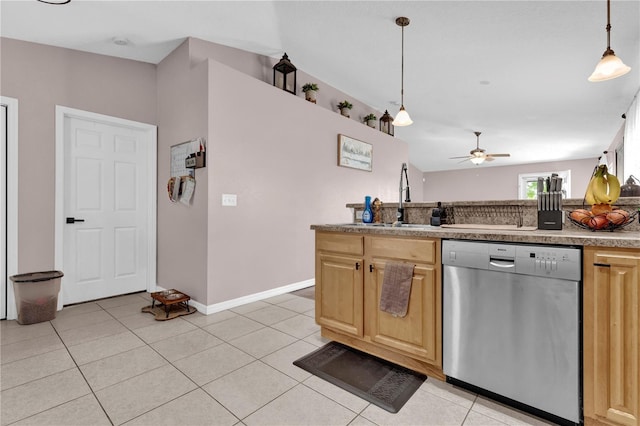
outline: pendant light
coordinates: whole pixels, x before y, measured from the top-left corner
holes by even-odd
[[[611,28],[610,21],[610,0],[607,0],[607,24],[606,28],[607,36],[607,47],[601,59],[597,65],[594,71],[588,79],[591,82],[598,82],[613,79],[621,76],[629,72],[631,68],[623,63],[621,59],[615,56],[614,52],[610,47],[610,32]]]
[[[413,122],[404,107],[403,99],[404,95],[404,31],[404,27],[409,25],[410,21],[409,18],[403,17],[398,17],[396,20],[396,24],[402,28],[402,51],[401,74],[401,107],[392,124],[395,126],[407,126],[412,124]]]

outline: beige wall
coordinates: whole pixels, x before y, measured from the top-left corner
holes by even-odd
[[[396,201],[400,166],[408,157],[407,144],[351,119],[346,119],[334,111],[305,101],[301,93],[295,96],[277,89],[270,84],[272,60],[261,56],[190,38],[158,65],[159,186],[158,199],[158,284],[166,288],[179,286],[204,305],[210,305],[309,280],[314,277],[314,238],[309,226],[313,223],[346,222],[351,220],[351,211],[344,206],[367,195]],[[199,136],[207,136],[207,168],[197,170],[194,203],[190,207],[169,203],[164,188],[168,175],[169,146]],[[337,136],[339,132],[372,144],[374,151],[374,171],[370,173],[337,166]],[[237,194],[238,207],[221,207],[222,193]],[[420,181],[417,171],[410,174]]]
[[[18,211],[19,217],[18,240],[18,273],[54,268],[55,142],[55,106],[59,105],[151,124],[156,123],[156,69],[154,65],[4,38],[0,38],[0,62],[2,67],[0,89],[1,95],[19,99],[19,142]]]
[[[209,167],[195,170],[196,188],[191,206],[171,202],[168,197],[166,184],[170,176],[170,146],[201,137],[207,138],[209,123],[207,62],[202,62],[192,68],[190,62],[189,43],[183,43],[159,64],[157,73],[158,95],[158,198],[157,213],[158,227],[157,250],[157,284],[164,288],[178,288],[191,296],[194,300],[204,303],[207,297],[206,283],[207,267],[207,192]]]
[[[434,201],[471,201],[494,200],[512,200],[518,198],[518,174],[571,170],[571,198],[578,198],[582,197],[598,159],[583,159],[585,160],[564,161],[528,164],[513,166],[485,167],[481,165],[468,169],[437,172],[424,172],[423,198],[425,202]]]
[[[319,82],[322,91],[334,98],[315,105],[274,88],[270,83],[272,59],[192,39],[178,48],[159,65],[155,65],[3,38],[1,42],[1,94],[20,100],[18,273],[54,267],[54,242],[55,104],[158,125],[158,285],[182,288],[200,303],[211,304],[314,278],[312,233],[309,224],[350,220],[351,215],[345,204],[372,194],[384,200],[396,200],[400,164],[408,160],[407,144],[339,115],[331,105],[346,95]],[[191,208],[170,203],[164,193],[169,174],[169,146],[204,135],[209,141],[209,166],[196,172],[197,188]],[[337,134],[342,133],[374,144],[374,173],[336,167]],[[221,193],[237,193],[237,208],[221,208]],[[211,52],[218,61],[231,63],[236,69],[206,59]],[[301,72],[300,86],[307,80]]]
[[[365,194],[391,201],[397,198],[400,164],[407,161],[408,149],[406,143],[297,97],[243,74],[215,61],[210,61],[211,126],[209,132],[209,271],[208,276],[209,304],[223,301],[314,278],[314,233],[308,228],[312,223],[351,222],[351,211],[344,207],[347,203],[364,199]],[[339,133],[373,144],[373,172],[367,172],[337,166],[337,137]],[[238,207],[221,207],[222,193],[238,194]]]
[[[205,41],[195,38],[189,38],[192,65],[199,63],[204,60],[212,58],[242,73],[271,85],[273,84],[273,72],[272,68],[281,58],[271,58],[247,52],[242,50]],[[383,113],[374,109],[325,82],[306,72],[302,69],[297,70],[297,97],[305,98],[301,88],[306,83],[317,83],[319,87],[318,97],[316,105],[337,113],[337,104],[345,99],[353,104],[353,108],[350,112],[350,119],[362,122],[362,118],[370,113],[375,114],[379,119]],[[290,55],[290,59],[295,66],[295,55]]]

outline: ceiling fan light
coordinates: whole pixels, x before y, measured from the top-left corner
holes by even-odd
[[[622,60],[616,56],[612,50],[608,49],[606,50],[602,58],[597,65],[594,71],[588,79],[591,82],[596,82],[605,81],[619,77],[628,73],[631,68],[624,64]]]
[[[408,113],[405,109],[403,105],[402,105],[398,113],[392,123],[394,126],[399,127],[411,125],[413,122]]]
[[[473,164],[478,165],[483,163],[485,159],[485,157],[473,156],[475,157],[470,158],[470,160]]]

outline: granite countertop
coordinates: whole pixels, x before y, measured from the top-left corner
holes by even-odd
[[[606,231],[571,230],[552,231],[548,230],[507,230],[485,229],[461,229],[434,227],[426,225],[414,225],[414,227],[366,226],[359,224],[318,224],[310,226],[312,230],[320,231],[378,235],[444,238],[474,240],[516,242],[563,245],[595,246],[629,248],[640,248],[640,232],[636,231],[618,230],[612,232]]]

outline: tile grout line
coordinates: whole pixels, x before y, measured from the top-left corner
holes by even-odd
[[[176,366],[161,353],[157,350],[149,343],[143,339],[131,329],[114,316],[109,312],[110,315],[124,326],[128,331],[132,333],[138,338],[147,346],[156,353],[183,376],[197,387],[187,392],[161,404],[161,405],[152,408],[124,422],[125,423],[129,422],[153,411],[167,404],[183,397],[195,391],[200,390],[215,401],[235,418],[241,421],[240,419],[219,401],[207,392],[197,383]],[[173,319],[178,319],[186,322],[209,334],[211,334],[198,325],[189,322],[179,317]],[[172,338],[176,336],[170,336],[166,338],[159,340],[155,343]],[[228,343],[227,342],[214,336],[224,343]],[[207,382],[204,386],[211,382]],[[195,352],[200,353],[204,351]],[[130,377],[126,380],[132,379]],[[141,374],[148,373],[146,372]]]
[[[108,420],[113,426],[114,423],[92,387],[88,381],[85,375],[82,370],[79,366],[76,360],[71,353],[65,341],[63,340],[55,326],[51,322],[51,325],[59,339],[60,339],[66,350],[73,362],[76,367],[77,371],[79,372],[93,396]],[[71,401],[68,401],[59,405],[63,405]]]

